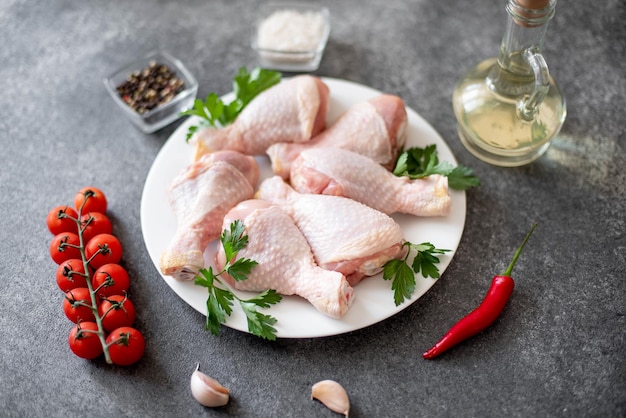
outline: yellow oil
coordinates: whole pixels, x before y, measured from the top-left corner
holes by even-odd
[[[543,154],[549,146],[549,142],[559,131],[565,119],[566,113],[565,102],[557,85],[551,77],[549,91],[542,103],[538,106],[532,120],[526,120],[520,114],[518,107],[520,101],[532,92],[534,78],[532,74],[514,73],[503,69],[495,57],[483,62],[468,72],[456,85],[453,94],[453,105],[458,124],[459,135],[466,148],[479,158],[492,164],[503,166],[517,166],[529,163]]]

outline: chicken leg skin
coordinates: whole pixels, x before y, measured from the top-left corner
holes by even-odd
[[[160,269],[162,273],[180,280],[192,280],[204,265],[204,252],[208,244],[219,237],[224,214],[239,202],[252,197],[259,178],[259,168],[255,158],[232,151],[221,151],[203,157],[183,170],[173,181],[169,190],[169,201],[177,220],[177,226],[175,235],[160,260]]]
[[[238,257],[252,259],[258,263],[253,269],[246,280],[236,281],[226,274],[225,277],[231,286],[239,290],[260,292],[269,289],[273,289],[282,295],[297,295],[306,299],[319,311],[333,318],[341,318],[353,302],[353,290],[344,276],[340,273],[323,269],[315,264],[314,258],[308,243],[290,216],[278,207],[259,199],[241,202],[224,217],[223,229],[227,229],[233,221],[238,219],[243,222],[248,239],[248,245],[238,252]],[[226,262],[223,246],[219,245],[216,255],[216,267],[223,270]]]

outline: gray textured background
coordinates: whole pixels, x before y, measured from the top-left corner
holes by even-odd
[[[144,246],[139,215],[143,183],[156,154],[177,125],[146,136],[133,127],[114,106],[100,81],[105,74],[153,49],[167,49],[183,61],[199,80],[199,95],[228,92],[237,67],[257,64],[247,41],[258,1],[136,1],[3,0],[0,5],[0,224],[2,235],[0,242],[0,416],[227,416],[273,417],[336,416],[308,398],[312,383],[330,377],[346,386],[352,402],[352,417],[457,416],[587,416],[618,417],[626,415],[625,314],[626,130],[624,126],[626,99],[626,8],[623,1],[561,1],[547,34],[545,56],[567,99],[569,113],[564,128],[544,157],[529,166],[512,169],[496,168],[475,160],[458,141],[450,99],[454,82],[473,64],[497,53],[505,19],[502,0],[326,1],[332,13],[332,35],[318,75],[347,79],[399,95],[439,131],[462,165],[473,166],[483,185],[467,193],[467,221],[461,244],[444,276],[423,298],[396,316],[366,329],[330,338],[269,342],[226,328],[218,338],[203,332],[204,317],[182,302],[159,277]],[[49,235],[44,221],[49,208],[69,201],[80,186],[97,184],[108,194],[114,231],[125,247],[124,263],[132,277],[131,291],[138,310],[137,326],[147,336],[147,351],[141,362],[129,368],[109,367],[101,361],[86,362],[70,354],[66,341],[70,326],[61,309],[61,296],[54,281],[55,265],[48,256]],[[502,317],[492,328],[437,360],[426,362],[420,356],[449,326],[480,303],[492,275],[504,269],[513,251],[533,220],[541,223],[515,270],[518,286]],[[188,389],[189,378],[197,362],[232,391],[229,406],[211,411],[194,402]]]

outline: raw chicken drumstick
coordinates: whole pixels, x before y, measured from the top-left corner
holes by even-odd
[[[396,161],[399,149],[403,147],[407,137],[407,115],[404,103],[400,97],[392,95],[383,94],[367,101],[356,104],[351,107],[324,131],[307,143],[278,143],[268,148],[267,153],[270,157],[274,173],[286,180],[289,176],[291,164],[303,150],[315,147],[333,147],[347,149],[369,157],[386,168],[392,169]]]
[[[225,216],[222,228],[227,230],[232,222],[238,219],[243,222],[248,239],[248,245],[238,252],[238,257],[252,259],[258,263],[244,281],[234,281],[229,275],[224,274],[230,285],[239,290],[260,292],[271,288],[283,295],[297,295],[306,299],[321,312],[333,318],[341,318],[346,312],[353,301],[353,289],[341,273],[325,270],[315,264],[314,258],[308,243],[290,216],[278,207],[259,199],[241,202]],[[220,271],[225,267],[226,259],[223,248],[220,243],[216,256],[216,266]]]
[[[398,177],[369,158],[347,150],[331,148],[312,148],[302,152],[292,165],[290,179],[291,186],[300,193],[313,193],[348,197],[387,214],[398,212],[421,216],[442,216],[450,213],[451,199],[449,194],[447,177],[439,175],[432,175],[422,179],[412,180],[407,177]]]
[[[325,127],[329,93],[328,88],[319,78],[308,75],[300,75],[282,82],[266,90],[253,99],[232,124],[222,128],[208,128],[202,130],[190,141],[196,144],[196,159],[203,154],[225,149],[235,150],[248,155],[263,155],[269,146],[277,142],[303,142],[308,141],[322,131]]]
[[[404,237],[399,226],[392,218],[385,214],[353,200],[344,197],[298,193],[287,184],[278,176],[274,176],[261,183],[257,196],[279,206],[291,216],[307,240],[320,267],[340,272],[345,275],[349,283],[353,286],[366,276],[376,275],[387,261],[404,256],[406,249],[402,247]]]
[[[192,280],[204,265],[204,252],[209,242],[220,237],[224,215],[238,203],[252,197],[260,175],[258,164],[254,158],[232,151],[220,151],[206,156],[189,166],[175,178],[169,189],[169,201],[177,220],[177,227],[175,235],[168,248],[161,256],[160,267],[162,273],[180,280]]]

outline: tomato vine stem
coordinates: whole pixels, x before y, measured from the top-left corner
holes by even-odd
[[[96,324],[98,328],[97,335],[103,348],[103,353],[107,364],[113,364],[110,355],[109,346],[106,342],[106,336],[102,322],[102,317],[100,317],[97,306],[97,299],[96,294],[98,289],[94,290],[91,275],[89,268],[89,264],[94,257],[102,251],[100,248],[89,260],[86,256],[84,238],[83,233],[90,220],[83,226],[81,221],[83,208],[91,195],[85,193],[85,197],[78,211],[77,218],[73,218],[77,225],[78,230],[79,242],[78,248],[80,253],[83,264],[83,268],[85,272],[84,276],[89,290],[91,300],[91,304],[90,308],[94,314]]]

